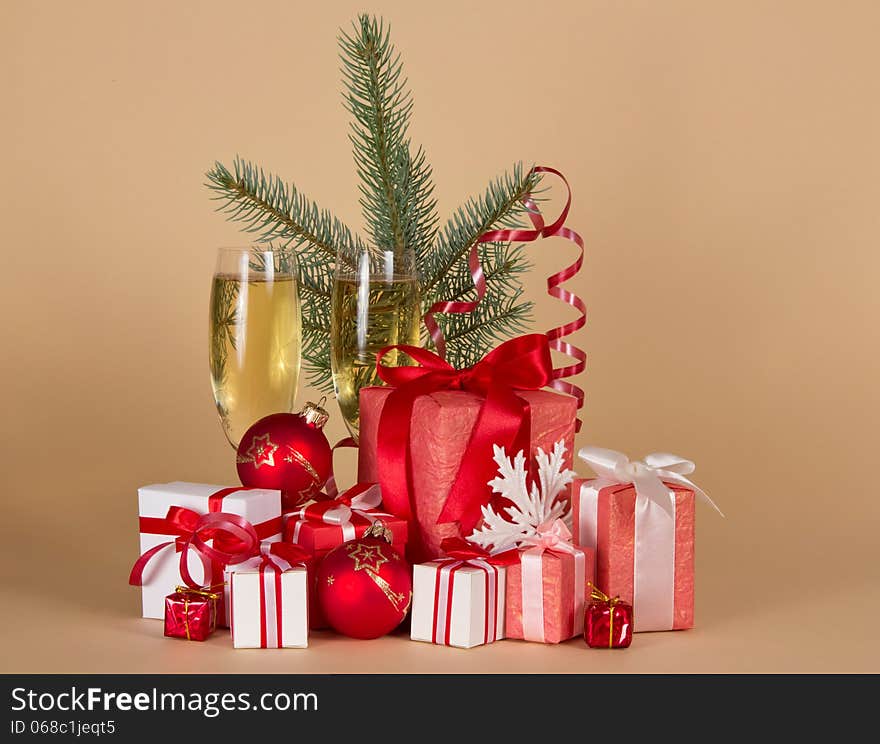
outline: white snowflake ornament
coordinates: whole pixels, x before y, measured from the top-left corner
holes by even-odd
[[[495,554],[519,546],[524,539],[535,535],[539,526],[546,522],[564,516],[568,505],[556,498],[568,488],[575,474],[573,470],[563,469],[563,459],[566,449],[563,441],[557,441],[554,446],[552,454],[548,455],[539,447],[537,451],[538,483],[533,483],[530,490],[527,485],[526,458],[521,450],[511,463],[503,447],[494,446],[494,460],[498,464],[499,476],[489,482],[494,492],[511,501],[513,505],[503,509],[507,516],[501,516],[490,504],[482,507],[483,524],[468,539]]]

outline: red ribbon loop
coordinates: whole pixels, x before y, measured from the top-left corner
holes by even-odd
[[[451,537],[449,538],[444,538],[441,543],[441,550],[450,558],[466,561],[471,559],[480,558],[486,559],[490,557],[489,552],[483,548],[460,537]]]
[[[216,576],[213,566],[219,567],[239,563],[259,553],[260,539],[256,530],[251,523],[239,515],[221,512],[198,513],[192,510],[171,505],[165,519],[170,534],[178,534],[176,540],[162,543],[142,554],[135,563],[130,574],[129,583],[138,586],[143,585],[143,573],[149,561],[163,549],[173,544],[180,553],[180,576],[186,585],[194,589],[200,588],[200,584],[194,581],[188,569],[188,552],[190,548],[195,549],[205,568],[206,576]],[[212,540],[214,545],[207,545],[207,540]]]
[[[385,347],[377,354],[377,373],[382,380],[395,387],[387,399],[380,418],[378,442],[379,477],[385,509],[402,518],[411,520],[414,514],[410,441],[412,411],[417,397],[441,390],[461,390],[478,394],[484,398],[467,446],[468,462],[459,469],[438,522],[459,522],[463,532],[470,533],[480,518],[480,508],[491,500],[491,492],[487,484],[494,471],[493,446],[503,446],[509,451],[527,450],[530,439],[530,411],[527,403],[516,394],[516,390],[537,390],[551,383],[553,374],[548,337],[543,334],[528,334],[503,343],[471,368],[457,371],[437,355],[425,349],[408,346]],[[408,353],[420,366],[384,367],[381,359],[394,348]]]
[[[277,542],[269,544],[267,552],[263,555],[265,559],[271,561],[271,556],[276,556],[286,561],[292,566],[303,564],[308,565],[311,561],[313,557],[312,553],[301,546],[293,543]]]

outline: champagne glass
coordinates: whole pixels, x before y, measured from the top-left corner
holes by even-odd
[[[353,438],[357,441],[359,430],[359,392],[362,387],[382,384],[376,373],[376,355],[383,347],[396,344],[419,345],[420,297],[414,254],[411,250],[399,251],[369,249],[361,247],[339,249],[332,292],[331,315],[330,361],[335,393],[346,425]],[[385,357],[384,363],[392,366],[410,363],[409,357],[394,350]]]
[[[214,398],[224,432],[231,446],[236,449],[246,430],[257,420],[272,413],[293,411],[300,369],[302,340],[301,313],[294,255],[290,252],[263,246],[244,248],[220,248],[218,252],[210,300],[210,332],[209,359]]]

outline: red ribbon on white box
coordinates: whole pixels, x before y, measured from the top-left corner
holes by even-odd
[[[305,557],[298,546],[285,543],[262,543],[260,550],[260,554],[235,566],[235,571],[258,569],[260,578],[260,606],[261,648],[283,648],[282,618],[282,573],[298,565],[305,566]]]
[[[571,554],[575,561],[573,624],[572,636],[583,633],[586,590],[586,563],[585,552],[571,544],[571,533],[560,518],[539,526],[535,535],[525,538],[521,543],[521,584],[523,639],[530,641],[545,642],[544,623],[543,592],[543,555],[545,551],[564,552]]]
[[[352,515],[356,514],[366,519],[371,523],[382,517],[392,518],[391,514],[374,511],[382,504],[381,491],[379,483],[358,483],[334,499],[314,502],[288,515],[296,519],[291,542],[297,543],[302,525],[305,521],[316,521],[341,527],[344,541],[354,540],[356,536],[356,528],[352,521]]]
[[[671,630],[674,626],[675,566],[675,495],[665,483],[677,484],[690,489],[723,517],[723,513],[704,491],[686,477],[695,470],[695,464],[672,453],[651,453],[641,461],[631,462],[624,453],[588,445],[577,453],[595,472],[599,478],[584,483],[580,490],[578,521],[578,544],[597,549],[598,497],[602,488],[615,485],[633,484],[636,493],[634,549],[634,585],[633,594],[634,624],[640,630]]]
[[[436,560],[428,564],[437,566],[435,577],[432,632],[432,642],[450,646],[451,635],[452,605],[455,573],[460,569],[469,566],[480,569],[486,577],[486,588],[484,600],[484,643],[493,642],[498,639],[498,621],[504,612],[504,608],[499,606],[499,594],[498,589],[500,577],[499,566],[507,566],[519,560],[516,549],[493,555],[482,548],[461,538],[452,537],[442,540],[441,548],[449,557]]]
[[[434,562],[438,567],[435,579],[434,608],[432,635],[432,642],[450,645],[452,604],[454,577],[457,570],[468,565],[480,569],[486,577],[484,624],[484,643],[494,642],[497,638],[497,619],[501,610],[498,606],[498,591],[499,569],[482,558],[472,558],[464,560],[449,558]]]

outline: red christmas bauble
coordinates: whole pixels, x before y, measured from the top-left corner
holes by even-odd
[[[328,624],[342,634],[355,638],[372,639],[386,634],[398,626],[408,614],[412,596],[411,566],[386,538],[374,536],[388,532],[381,522],[377,522],[364,537],[343,543],[325,556],[318,569],[317,580],[317,595]]]
[[[329,477],[332,465],[332,449],[322,429],[328,418],[326,411],[318,405],[309,402],[300,414],[278,413],[264,417],[251,426],[243,435],[237,451],[237,471],[244,486],[282,490],[282,508],[287,512],[317,496]]]

